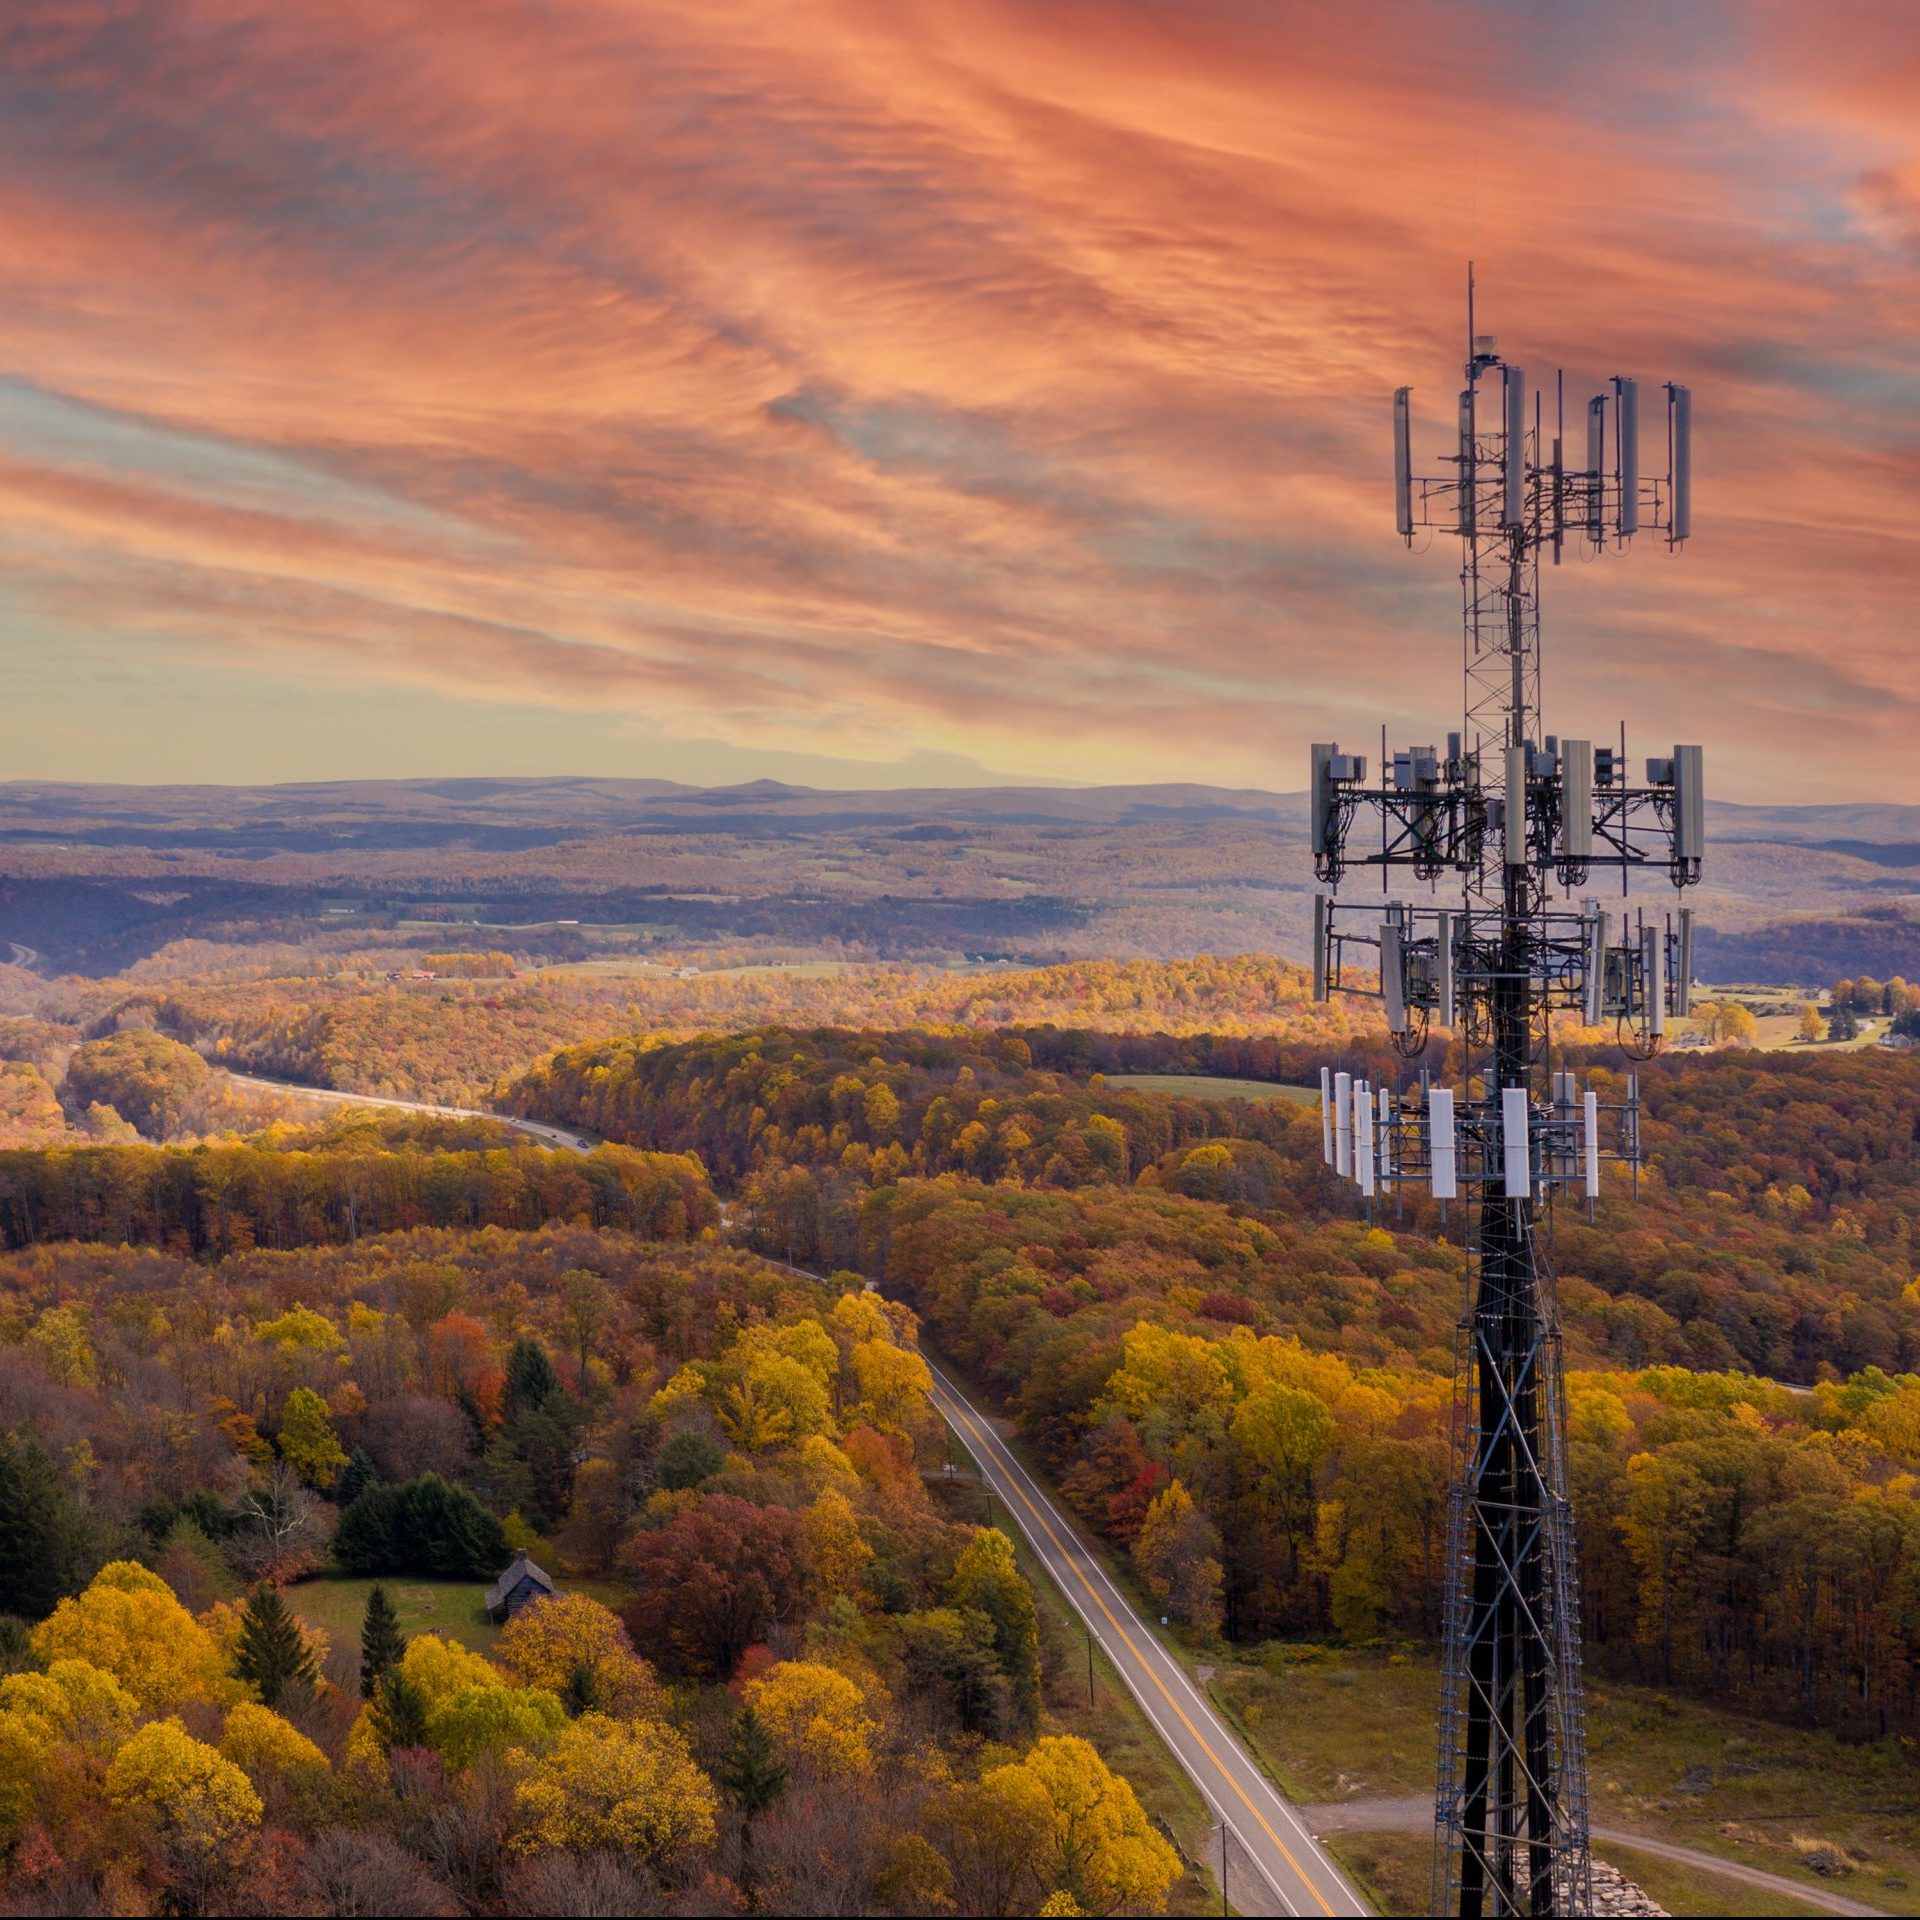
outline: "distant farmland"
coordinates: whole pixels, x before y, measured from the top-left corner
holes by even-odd
[[[1250,1079],[1200,1075],[1141,1073],[1117,1073],[1104,1076],[1109,1084],[1191,1098],[1218,1101],[1239,1100],[1282,1101],[1308,1105],[1318,1099],[1318,1089]]]

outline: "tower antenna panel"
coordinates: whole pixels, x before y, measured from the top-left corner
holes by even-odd
[[[1630,538],[1639,528],[1639,445],[1638,382],[1632,378],[1616,377],[1618,470],[1617,531],[1623,539]]]
[[[1669,544],[1677,546],[1690,536],[1691,498],[1691,390],[1684,385],[1668,384],[1671,496]]]
[[[1526,512],[1526,474],[1525,387],[1523,369],[1509,365],[1505,370],[1505,420],[1503,525],[1514,526],[1521,522]]]
[[[1402,386],[1396,390],[1394,397],[1394,442],[1396,526],[1401,535],[1410,540],[1414,529],[1412,494],[1412,456],[1411,452],[1410,387]]]

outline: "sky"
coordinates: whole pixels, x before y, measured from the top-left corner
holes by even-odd
[[[1696,420],[1694,540],[1566,564],[1544,577],[1547,726],[1568,735],[1705,743],[1711,789],[1732,800],[1920,800],[1920,110],[1920,11],[1901,0],[1345,0],[459,0],[12,0],[0,17],[0,655],[6,777],[154,781],[573,773],[845,785],[1174,780],[1297,790],[1310,740],[1433,740],[1459,721],[1458,546],[1396,539],[1390,490],[1390,393],[1411,382],[1420,464],[1442,453],[1463,358],[1465,261],[1477,262],[1480,326],[1537,379],[1564,368],[1571,408],[1616,372],[1692,386]]]

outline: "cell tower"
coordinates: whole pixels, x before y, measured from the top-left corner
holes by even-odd
[[[1638,1078],[1608,1099],[1552,1064],[1550,1020],[1557,1011],[1612,1025],[1632,1058],[1649,1058],[1689,999],[1692,915],[1610,911],[1579,894],[1598,871],[1659,872],[1679,889],[1700,878],[1704,804],[1701,748],[1678,745],[1630,782],[1624,746],[1542,734],[1538,563],[1571,540],[1599,553],[1654,534],[1676,549],[1690,534],[1690,392],[1667,385],[1665,476],[1642,475],[1638,383],[1623,377],[1588,404],[1584,466],[1567,464],[1563,422],[1543,441],[1539,398],[1475,325],[1469,268],[1467,358],[1455,449],[1432,479],[1413,474],[1409,388],[1394,395],[1396,526],[1410,546],[1420,529],[1455,533],[1463,546],[1464,724],[1445,744],[1386,753],[1373,783],[1364,757],[1328,744],[1312,747],[1311,830],[1317,876],[1335,890],[1352,867],[1405,870],[1435,898],[1363,905],[1316,896],[1314,990],[1378,994],[1398,1053],[1422,1056],[1431,1024],[1452,1030],[1459,1085],[1440,1085],[1428,1071],[1376,1088],[1346,1073],[1321,1075],[1325,1156],[1372,1201],[1406,1183],[1468,1206],[1467,1296],[1457,1350],[1433,1911],[1464,1916],[1592,1912],[1577,1572],[1567,1483],[1561,1338],[1539,1228],[1556,1193],[1598,1195],[1603,1159],[1639,1166]],[[1439,904],[1440,877],[1457,877],[1458,896]]]

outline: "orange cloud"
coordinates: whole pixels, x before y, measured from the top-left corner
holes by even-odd
[[[1909,320],[1920,284],[1914,25],[1897,10],[1751,6],[1617,7],[1540,21],[1491,4],[1380,0],[1340,11],[1136,0],[666,0],[441,6],[426,0],[19,0],[0,32],[0,562],[37,619],[169,659],[443,689],[462,700],[630,712],[672,732],[859,756],[948,748],[1036,771],[1296,785],[1305,740],[1373,722],[1442,732],[1457,701],[1451,559],[1401,553],[1386,515],[1384,396],[1407,378],[1435,451],[1459,376],[1461,260],[1480,257],[1486,322],[1537,376],[1563,363],[1576,398],[1617,370],[1690,381],[1700,416],[1696,542],[1684,559],[1562,569],[1548,581],[1548,694],[1568,731],[1609,723],[1711,741],[1724,791],[1755,797],[1908,797],[1920,379]]]

